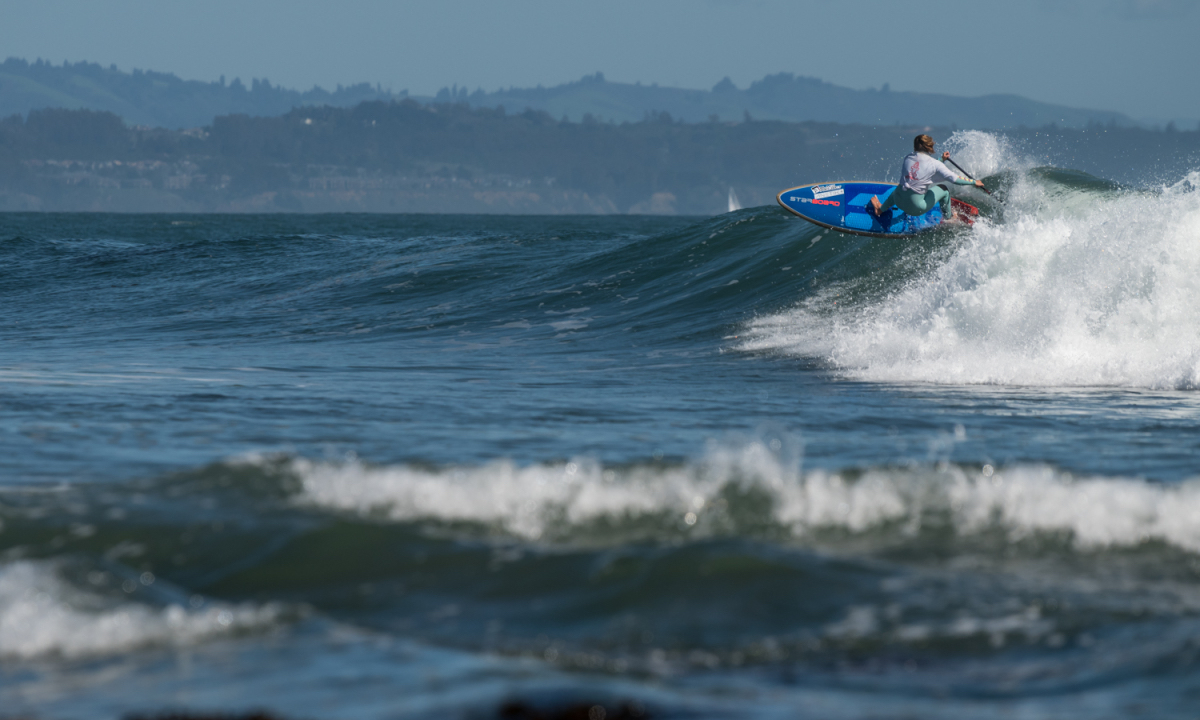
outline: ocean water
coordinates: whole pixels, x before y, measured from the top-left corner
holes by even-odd
[[[1200,173],[1165,186],[1127,187],[1066,169],[1034,166],[994,136],[960,132],[950,143],[960,163],[986,177],[1004,202],[971,192],[985,219],[902,242],[831,234],[769,206],[707,218],[410,216],[216,216],[8,214],[0,217],[0,717],[107,718],[172,709],[235,711],[261,707],[296,718],[494,717],[502,703],[637,703],[652,717],[924,718],[1197,718],[1200,701]]]

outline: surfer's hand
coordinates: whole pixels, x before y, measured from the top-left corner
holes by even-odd
[[[974,185],[979,188],[983,188],[984,184],[979,180],[975,180]]]
[[[950,154],[948,151],[944,151],[942,155],[942,161],[944,162],[950,159]]]

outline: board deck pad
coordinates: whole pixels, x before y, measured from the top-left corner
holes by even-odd
[[[940,205],[921,216],[910,216],[894,206],[881,219],[868,210],[871,196],[877,196],[883,204],[896,188],[896,184],[867,182],[833,182],[796,187],[781,192],[777,198],[780,205],[791,212],[813,223],[846,233],[886,237],[898,237],[911,235],[935,228],[944,222]],[[957,199],[952,199],[952,204],[964,222],[970,225],[972,216],[978,215],[978,209]]]

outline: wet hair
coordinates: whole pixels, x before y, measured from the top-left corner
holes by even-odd
[[[915,136],[913,143],[915,152],[924,152],[929,153],[934,150],[934,142],[933,138],[925,134]]]

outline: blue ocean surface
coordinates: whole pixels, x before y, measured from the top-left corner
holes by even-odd
[[[829,233],[770,205],[708,218],[600,217],[2,214],[0,226],[0,717],[113,718],[172,709],[231,711],[263,708],[295,718],[495,717],[505,702],[629,704],[652,717],[925,718],[1196,718],[1200,694],[1200,175],[1166,187],[1134,188],[1021,161],[976,133],[955,148],[1005,199],[965,195],[984,212],[981,221],[900,241]]]

